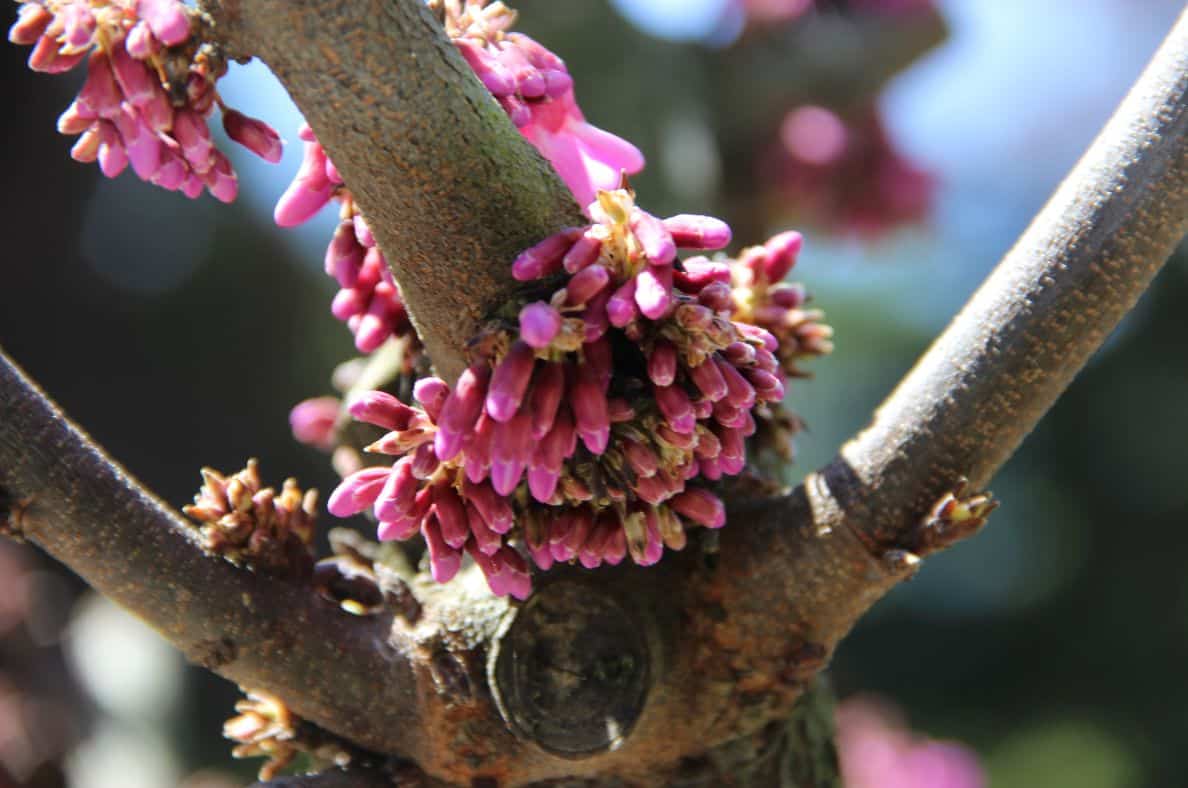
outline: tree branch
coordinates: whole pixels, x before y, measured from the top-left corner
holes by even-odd
[[[405,754],[436,778],[464,784],[484,778],[512,784],[569,776],[627,777],[657,784],[676,775],[721,778],[730,770],[721,748],[760,752],[772,721],[782,719],[858,617],[915,566],[900,550],[925,512],[962,474],[983,485],[1134,302],[1184,231],[1188,209],[1185,156],[1188,23],[1182,20],[1106,130],[998,270],[839,459],[785,497],[765,498],[737,489],[719,545],[708,539],[648,570],[624,566],[591,574],[564,568],[546,575],[528,606],[510,609],[467,594],[464,579],[442,589],[421,589],[425,612],[418,626],[347,617],[289,583],[261,577],[199,555],[179,521],[123,475],[6,362],[0,369],[0,483],[12,499],[36,498],[22,518],[26,534],[113,598],[154,623],[190,655],[238,681],[280,694],[298,714],[376,751]],[[520,249],[579,217],[556,178],[510,127],[416,0],[228,0],[210,8],[228,45],[236,54],[258,54],[277,71],[345,176],[393,265],[430,350],[445,375],[457,373],[476,320],[508,294],[507,264]],[[584,695],[542,697],[518,685],[523,659],[602,639],[620,613],[639,635],[595,671],[613,695],[642,681],[643,693],[606,707],[604,740],[596,747],[532,728],[532,713]]]
[[[544,159],[524,140],[460,56],[420,0],[207,0],[205,7],[216,21],[217,34],[232,53],[256,55],[270,67],[291,95],[348,184],[392,266],[417,329],[440,375],[452,382],[466,365],[464,350],[480,321],[505,301],[516,286],[510,275],[510,262],[521,251],[562,227],[586,223],[566,188]]]
[[[926,509],[963,475],[976,487],[985,486],[1131,308],[1188,230],[1188,11],[1178,21],[1146,69],[1092,145],[998,267],[875,414],[872,424],[841,449],[839,458],[820,475],[846,512],[848,523],[879,548],[902,543]]]
[[[385,645],[390,616],[354,617],[318,597],[309,586],[251,572],[201,552],[188,525],[144,489],[64,416],[6,355],[0,352],[0,489],[14,511],[10,517],[18,536],[33,542],[72,569],[96,589],[143,619],[195,662],[249,688],[265,688],[284,697],[295,712],[363,745],[414,746],[419,733],[409,663]]]

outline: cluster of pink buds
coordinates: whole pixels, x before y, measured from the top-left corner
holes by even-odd
[[[598,190],[617,188],[622,173],[633,174],[641,170],[645,159],[633,144],[587,123],[576,101],[571,77],[562,59],[527,35],[508,32],[515,20],[516,13],[502,3],[485,0],[430,0],[429,4],[439,15],[447,34],[479,78],[523,134],[552,165],[582,206],[592,202]]]
[[[934,8],[934,0],[839,0],[775,0],[734,0],[735,7],[745,19],[748,25],[755,26],[788,23],[797,20],[813,10],[821,11],[838,8],[849,13],[863,14],[870,13],[888,16],[925,11]]]
[[[556,288],[549,297],[523,306],[516,324],[494,324],[475,344],[479,356],[451,388],[434,377],[417,383],[415,408],[374,391],[350,404],[352,416],[390,431],[368,449],[400,458],[389,468],[369,468],[348,476],[330,498],[330,512],[345,517],[370,507],[379,521],[380,539],[407,539],[419,532],[426,537],[433,576],[441,581],[457,573],[464,551],[473,555],[495,593],[526,594],[530,587],[527,566],[508,540],[517,539],[540,569],[574,559],[589,568],[630,557],[641,566],[658,562],[664,547],[683,548],[686,524],[720,528],[726,520],[722,501],[698,483],[740,473],[746,464],[745,440],[756,431],[755,415],[784,397],[777,338],[763,328],[731,319],[736,309],[730,263],[699,258],[677,260],[677,249],[710,250],[728,244],[730,228],[711,217],[680,215],[661,220],[636,207],[630,190],[601,191],[589,211],[593,225],[564,230],[523,252],[512,264],[514,277]],[[790,267],[794,250],[774,266]]]
[[[547,158],[582,206],[593,201],[597,190],[617,187],[624,172],[631,174],[643,169],[643,156],[635,146],[586,122],[574,97],[572,81],[562,60],[531,38],[509,31],[516,14],[502,3],[485,0],[429,0],[451,40],[522,133]],[[360,352],[372,352],[390,337],[407,338],[414,350],[421,349],[383,255],[336,168],[308,125],[303,124],[298,136],[305,142],[304,160],[297,174],[278,202],[273,216],[278,226],[289,227],[304,223],[335,198],[341,202],[341,221],[326,252],[326,272],[337,280],[341,288],[332,304],[333,315],[348,323]]]
[[[340,202],[340,221],[325,252],[325,272],[336,280],[340,288],[332,302],[331,311],[339,319],[347,323],[359,352],[371,353],[392,337],[407,342],[406,357],[411,359],[420,353],[420,344],[388,264],[371,231],[333,164],[307,124],[303,124],[298,133],[305,145],[303,162],[298,174],[277,203],[274,213],[275,222],[282,227],[296,226],[308,220],[334,198]]]
[[[975,753],[959,742],[933,740],[912,731],[907,727],[898,711],[879,701],[859,697],[846,700],[837,708],[837,746],[842,776],[848,788],[986,788],[988,779]]]
[[[779,344],[777,352],[783,374],[790,377],[803,377],[807,374],[797,366],[797,362],[807,358],[825,355],[832,351],[832,329],[823,322],[824,314],[821,310],[806,308],[807,294],[802,284],[782,282],[794,265],[803,243],[802,235],[790,230],[775,236],[762,245],[744,249],[730,266],[732,277],[733,319],[762,327],[775,336]]]
[[[848,120],[821,106],[803,106],[788,113],[781,123],[778,142],[761,161],[761,176],[779,195],[782,210],[833,232],[853,234],[863,238],[877,238],[898,227],[923,220],[931,208],[935,183],[933,177],[910,161],[892,145],[876,107],[870,105]]]
[[[103,174],[113,178],[130,165],[139,178],[195,199],[205,189],[220,201],[231,202],[238,192],[238,180],[227,157],[215,148],[206,120],[216,104],[221,108],[224,127],[231,138],[272,163],[281,159],[280,137],[267,124],[222,106],[214,84],[226,71],[226,62],[213,47],[202,45],[195,33],[195,15],[178,0],[22,0],[18,18],[8,34],[11,42],[34,46],[28,62],[33,70],[60,74],[87,60],[87,78],[76,99],[58,120],[59,132],[79,136],[70,155],[81,163],[97,161]]]

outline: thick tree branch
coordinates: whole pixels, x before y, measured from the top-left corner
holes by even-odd
[[[71,568],[96,589],[149,623],[193,661],[249,688],[261,687],[283,696],[298,715],[331,725],[337,733],[363,745],[400,743],[414,750],[419,731],[408,662],[384,644],[391,616],[354,617],[318,597],[309,586],[255,573],[201,552],[188,526],[119,467],[37,389],[5,355],[0,355],[0,499],[7,500],[16,534],[31,541]]]
[[[1086,153],[1001,263],[878,411],[871,425],[848,443],[822,477],[847,512],[847,521],[871,542],[881,546],[900,545],[923,512],[962,475],[976,487],[986,484],[1133,306],[1188,229],[1188,11],[1178,21],[1134,87]]]
[[[464,349],[480,320],[505,301],[514,288],[509,265],[518,253],[561,227],[585,223],[567,189],[548,165],[520,135],[448,40],[421,0],[208,0],[206,8],[216,20],[218,33],[233,53],[256,55],[273,70],[298,105],[349,186],[392,265],[413,318],[439,373],[451,381],[465,368]]]

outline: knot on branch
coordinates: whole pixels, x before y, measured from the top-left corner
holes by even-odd
[[[5,488],[0,485],[0,536],[6,536],[18,542],[24,541],[23,524],[24,514],[34,501],[33,497],[17,498]]]
[[[385,563],[385,551],[382,546],[364,539],[355,532],[348,529],[335,529],[328,535],[335,555],[319,560],[314,568],[313,581],[315,588],[322,597],[339,605],[344,611],[357,615],[376,615],[387,610],[400,617],[409,625],[416,624],[421,616],[421,605],[398,569]]]
[[[600,588],[577,579],[565,579],[545,585],[521,608],[491,656],[490,680],[500,712],[517,735],[534,743],[552,754],[569,758],[582,758],[619,747],[630,733],[644,708],[651,680],[652,655],[644,624],[633,611]]]

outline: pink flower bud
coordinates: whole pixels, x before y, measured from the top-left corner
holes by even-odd
[[[95,115],[85,108],[81,108],[76,99],[59,117],[57,124],[57,130],[63,135],[74,135],[83,133],[94,125]],[[96,150],[98,143],[96,140]]]
[[[721,528],[725,523],[725,509],[721,500],[707,490],[700,488],[689,488],[670,499],[668,505],[677,513],[704,526],[711,528]]]
[[[494,429],[497,423],[486,414],[483,409],[473,431],[467,435],[463,445],[465,450],[464,469],[466,477],[472,482],[477,483],[487,478],[490,465],[490,448],[494,433]]]
[[[703,257],[693,257],[682,261],[683,271],[674,271],[674,279],[678,287],[685,292],[694,293],[698,292],[709,283],[717,281],[729,285],[731,281],[731,271],[728,264],[709,260]]]
[[[225,108],[222,114],[222,122],[228,137],[270,163],[276,163],[281,160],[283,153],[283,145],[278,133],[268,124],[260,120],[249,117],[233,109]]]
[[[468,502],[473,505],[490,529],[498,534],[505,534],[511,529],[514,523],[514,514],[506,498],[498,495],[488,483],[473,483],[468,481],[463,484],[463,495]]]
[[[334,442],[334,427],[338,417],[340,402],[338,398],[326,396],[304,400],[291,410],[289,419],[294,438],[302,443],[326,450],[333,448]]]
[[[598,238],[587,232],[580,237],[567,252],[562,260],[562,266],[568,273],[575,274],[593,264],[598,258],[601,251],[602,243]]]
[[[306,144],[303,163],[297,175],[278,201],[274,211],[274,220],[277,225],[283,227],[293,227],[305,222],[328,203],[334,192],[335,186],[324,175],[325,153],[319,144],[315,142]]]
[[[718,457],[722,449],[722,445],[716,434],[706,428],[699,426],[696,432],[697,438],[697,443],[695,447],[695,453],[698,460],[714,459]]]
[[[98,127],[95,126],[86,130],[78,139],[72,148],[70,154],[73,159],[80,162],[94,162],[98,155],[101,139]]]
[[[78,106],[93,116],[112,118],[119,113],[122,99],[122,92],[113,73],[110,60],[100,50],[96,50],[88,59],[87,78],[77,97]]]
[[[788,283],[774,286],[768,289],[768,296],[775,305],[788,309],[797,309],[806,302],[808,297],[803,285],[796,283]]]
[[[466,505],[467,521],[470,532],[473,536],[475,548],[484,555],[490,555],[499,550],[503,543],[502,537],[491,529],[473,504],[469,502]]]
[[[414,515],[416,507],[416,499],[420,486],[420,481],[413,472],[413,460],[408,457],[402,457],[390,468],[384,483],[373,502],[373,512],[380,521],[390,521]]]
[[[133,26],[126,37],[124,44],[127,51],[132,57],[138,60],[147,60],[161,49],[161,43],[152,33],[147,23],[142,19]]]
[[[425,377],[416,381],[413,388],[413,397],[420,403],[430,419],[436,423],[450,391],[448,384],[439,378],[433,377]]]
[[[104,120],[99,123],[100,144],[98,151],[98,160],[101,171],[106,177],[113,178],[120,174],[126,167],[128,163],[128,158],[121,139],[115,127],[111,122]]]
[[[607,317],[607,304],[611,295],[610,288],[603,288],[587,302],[586,308],[582,314],[583,324],[583,343],[594,343],[604,336],[609,327],[609,321]]]
[[[169,47],[184,43],[190,36],[189,21],[182,3],[175,0],[137,0],[137,15],[148,23],[154,35]]]
[[[74,3],[61,8],[59,16],[63,29],[61,36],[62,50],[73,52],[90,48],[96,25],[96,20],[90,8],[80,3]]]
[[[715,420],[724,426],[732,428],[742,427],[745,421],[744,417],[747,412],[731,404],[725,400],[715,403],[713,414]]]
[[[637,318],[639,313],[635,303],[636,281],[634,276],[617,289],[607,302],[606,313],[611,325],[622,328]]]
[[[531,416],[525,410],[519,410],[511,420],[496,425],[491,444],[491,468],[490,473],[492,486],[499,495],[510,495],[515,489],[532,455]]]
[[[659,463],[655,453],[649,448],[628,438],[623,444],[624,455],[633,471],[638,476],[647,478],[655,475],[659,467]]]
[[[36,43],[54,19],[53,14],[44,7],[38,3],[29,2],[21,4],[18,11],[18,19],[11,27],[8,34],[9,41],[14,44],[27,46]]]
[[[362,511],[370,506],[379,495],[389,475],[391,469],[387,467],[367,468],[347,476],[332,493],[328,502],[328,510],[337,517],[348,517]]]
[[[781,281],[792,268],[803,245],[803,237],[799,232],[789,231],[777,235],[768,240],[763,246],[768,255],[763,269],[768,281],[773,283]]]
[[[724,359],[735,366],[748,366],[755,363],[756,359],[756,350],[754,346],[743,342],[736,341],[727,346],[722,352]]]
[[[648,358],[648,375],[652,382],[658,386],[670,386],[675,379],[677,364],[677,354],[676,349],[668,340],[661,339],[656,341],[653,349]]]
[[[578,553],[579,562],[587,569],[593,569],[600,565],[608,553],[614,554],[610,544],[616,532],[622,532],[613,514],[605,511],[597,520]]]
[[[238,191],[238,180],[226,156],[217,150],[213,150],[212,155],[216,163],[204,174],[203,179],[211,195],[220,201],[226,203],[234,201]]]
[[[683,214],[667,218],[662,222],[678,247],[683,248],[706,250],[722,249],[730,243],[732,235],[729,225],[718,219],[707,216]]]
[[[156,77],[146,64],[131,57],[123,47],[114,47],[109,56],[114,75],[122,91],[125,100],[134,106],[141,106],[151,98],[155,87],[159,86]]]
[[[511,419],[519,408],[531,380],[535,362],[535,357],[532,349],[526,342],[516,341],[511,347],[492,375],[486,398],[486,411],[495,421],[506,422]]]
[[[560,476],[556,471],[542,467],[529,468],[527,476],[529,490],[533,498],[542,503],[548,503],[555,493]]]
[[[732,312],[734,308],[734,303],[731,288],[725,283],[714,281],[702,288],[698,295],[698,301],[715,312]]]
[[[433,487],[433,506],[431,510],[436,515],[443,539],[448,546],[459,550],[470,537],[470,527],[465,508],[461,500],[450,486],[446,484],[441,484]]]
[[[565,459],[571,456],[575,450],[577,437],[573,418],[570,414],[570,409],[566,406],[559,411],[551,430],[544,436],[533,455],[532,467],[540,467],[559,474]]]
[[[639,241],[645,255],[652,266],[668,266],[676,256],[676,246],[672,236],[661,221],[654,216],[638,208],[634,208],[631,213],[630,220],[630,227]]]
[[[646,266],[636,277],[637,282],[635,296],[637,305],[644,316],[653,320],[657,320],[663,317],[672,303],[673,273],[671,267],[667,266],[662,267]]]
[[[566,303],[573,306],[585,305],[592,297],[606,287],[610,278],[609,272],[602,265],[592,265],[575,274],[569,281],[565,289],[567,294]]]
[[[685,391],[677,386],[654,386],[653,391],[657,404],[669,425],[675,432],[683,434],[690,434],[694,431],[696,420],[692,405]]]
[[[412,461],[412,473],[417,479],[424,480],[429,479],[436,471],[440,465],[430,441],[417,446],[411,457]]]
[[[377,540],[382,541],[389,541],[396,540],[403,541],[411,538],[420,530],[421,522],[421,517],[403,517],[392,520],[379,522],[377,528]]]
[[[503,64],[480,44],[472,40],[464,38],[454,38],[453,42],[455,46],[487,90],[497,97],[513,95],[516,89],[514,77]]]
[[[435,446],[438,457],[443,461],[451,460],[461,450],[463,437],[473,429],[482,411],[490,374],[489,368],[484,364],[478,364],[470,367],[462,373],[442,408],[441,417],[438,423],[439,428],[435,440]]]
[[[700,364],[690,369],[690,376],[697,387],[710,402],[715,402],[724,398],[727,394],[728,390],[726,382],[716,364],[712,363],[712,359],[708,358]]]
[[[434,580],[439,583],[446,583],[456,575],[461,566],[461,556],[460,552],[450,547],[444,540],[437,517],[431,513],[422,524],[421,531],[424,536],[428,550],[431,574]]]
[[[553,340],[561,329],[562,321],[560,313],[550,305],[542,301],[538,301],[525,306],[520,312],[519,317],[521,338],[530,346],[534,348],[546,348]]]
[[[778,349],[779,343],[775,336],[766,330],[757,326],[744,323],[733,323],[736,329],[747,338],[755,340],[761,343],[770,352],[775,353]]]
[[[534,377],[533,389],[529,399],[528,409],[532,419],[532,436],[534,440],[539,440],[549,433],[554,424],[558,408],[565,392],[565,380],[564,367],[559,363],[545,363]]]
[[[675,308],[674,317],[676,321],[686,331],[699,333],[704,332],[713,324],[714,314],[709,308],[700,304],[684,303]]]
[[[567,228],[545,239],[517,256],[512,266],[512,276],[519,281],[528,281],[552,274],[560,269],[562,260],[570,248],[584,232],[581,228]]]
[[[758,368],[747,368],[745,376],[754,387],[757,399],[764,402],[777,402],[782,400],[784,396],[784,385],[776,375]]]
[[[416,411],[390,394],[380,391],[370,391],[357,396],[350,404],[348,410],[355,419],[379,426],[388,430],[404,430],[409,428],[412,418],[416,415]]]
[[[738,369],[715,354],[712,359],[725,381],[727,388],[726,400],[736,407],[748,410],[755,404],[755,389],[743,376]]]
[[[578,435],[592,454],[600,455],[606,450],[610,433],[610,424],[606,397],[600,384],[589,375],[582,374],[573,389],[572,401]]]

